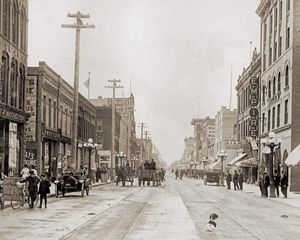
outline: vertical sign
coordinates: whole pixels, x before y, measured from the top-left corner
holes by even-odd
[[[26,80],[26,112],[32,113],[29,119],[26,123],[26,129],[25,127],[26,135],[26,141],[32,141],[32,142],[36,141],[36,122],[37,102],[37,76],[28,76]]]
[[[251,108],[249,114],[250,112],[250,131],[249,133],[250,137],[255,138],[257,138],[258,134],[258,120],[259,112],[257,106],[258,108],[259,96],[259,85],[258,78],[256,77],[252,77],[250,80],[250,102]]]

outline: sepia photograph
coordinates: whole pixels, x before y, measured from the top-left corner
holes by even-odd
[[[0,0],[0,240],[234,240],[300,240],[300,0]]]

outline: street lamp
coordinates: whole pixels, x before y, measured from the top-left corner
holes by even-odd
[[[121,150],[121,152],[117,154],[117,158],[120,160],[120,164],[118,164],[121,168],[123,165],[123,159],[126,158],[126,154],[124,154]]]
[[[275,188],[273,176],[273,164],[275,152],[274,151],[275,148],[280,146],[281,142],[281,140],[279,137],[278,139],[274,137],[276,136],[274,132],[269,132],[268,139],[262,139],[262,143],[265,148],[265,146],[269,147],[270,151],[269,155],[272,157],[268,158],[268,173],[270,180],[270,198],[274,198],[276,197],[275,192]],[[267,154],[266,152],[265,154]]]
[[[205,171],[206,164],[208,163],[207,157],[206,159],[205,156],[201,162],[203,163],[203,170]]]
[[[217,157],[221,159],[221,185],[224,185],[223,179],[224,175],[223,170],[224,172],[223,168],[223,164],[224,160],[227,156],[227,153],[224,152],[224,150],[221,150],[217,155]]]
[[[96,144],[98,143],[94,143],[93,145],[93,140],[94,139],[90,138],[87,140],[89,141],[84,143],[84,147],[88,148],[89,152],[89,158],[88,169],[88,173],[91,178],[91,155],[92,149],[96,149],[98,145]]]

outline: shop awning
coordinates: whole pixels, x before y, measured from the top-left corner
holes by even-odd
[[[285,164],[289,166],[293,166],[297,165],[300,161],[300,145],[298,145],[290,154],[285,161]]]
[[[257,158],[248,158],[250,159],[245,159],[238,161],[235,165],[235,166],[242,167],[256,167],[258,164],[257,160],[255,159]]]
[[[229,162],[229,163],[226,164],[229,166],[235,166],[237,162],[245,158],[247,155],[246,153],[241,153],[243,154],[240,154]]]
[[[221,160],[220,159],[210,165],[208,168],[208,169],[213,170],[221,170]]]

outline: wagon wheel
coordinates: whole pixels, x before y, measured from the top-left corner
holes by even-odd
[[[19,199],[16,201],[13,200],[13,196],[11,199],[11,207],[15,210],[19,209],[21,206],[24,206],[24,196],[20,199]],[[16,202],[15,204],[13,203]]]
[[[83,199],[84,195],[84,189],[85,191],[84,187],[84,183],[82,183],[81,186],[81,196]]]
[[[89,186],[87,186],[86,189],[86,194],[88,197],[89,193]]]

